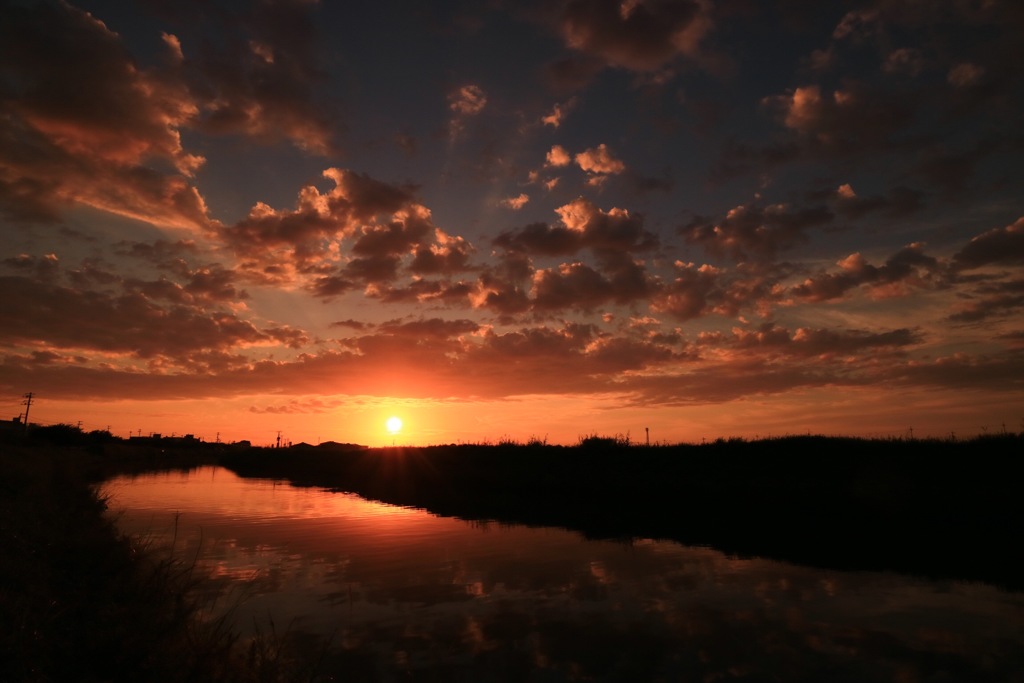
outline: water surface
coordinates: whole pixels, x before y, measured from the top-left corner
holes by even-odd
[[[358,496],[239,477],[224,469],[209,467],[190,471],[117,478],[104,485],[121,530],[196,564],[217,599],[212,610],[228,611],[242,633],[269,624],[330,642],[324,664],[346,680],[630,680],[1024,681],[1024,597],[982,584],[926,580],[885,573],[827,571],[760,559],[733,559],[714,550],[649,540],[627,543],[587,540],[575,532],[464,521],[365,500]]]

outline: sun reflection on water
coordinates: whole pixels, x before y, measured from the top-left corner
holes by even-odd
[[[354,495],[238,477],[224,470],[205,468],[190,472],[117,479],[106,484],[113,513],[124,532],[149,538],[155,546],[174,539],[178,557],[193,558],[225,594],[240,590],[242,600],[226,599],[242,629],[271,613],[276,622],[325,638],[398,677],[440,665],[471,668],[462,678],[488,677],[474,664],[494,657],[530,669],[546,669],[550,680],[566,680],[574,676],[601,680],[609,671],[669,679],[712,678],[771,671],[782,677],[811,679],[840,668],[860,680],[893,680],[909,671],[922,680],[935,673],[926,662],[943,660],[959,674],[1019,672],[1024,650],[1024,598],[982,585],[928,581],[884,574],[831,572],[759,559],[735,559],[712,550],[650,540],[625,543],[586,540],[569,531],[464,521],[365,500]],[[650,670],[630,670],[646,656]]]

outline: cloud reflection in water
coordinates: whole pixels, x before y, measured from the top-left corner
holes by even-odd
[[[157,545],[174,541],[180,558],[196,557],[221,594],[220,609],[235,608],[240,630],[272,616],[276,624],[331,640],[334,647],[324,664],[348,680],[408,678],[438,680],[749,680],[911,681],[939,680],[1010,681],[1024,669],[1024,597],[985,585],[909,578],[893,574],[826,571],[765,560],[731,558],[713,550],[644,539],[631,544],[586,540],[574,532],[463,521],[363,500],[357,496],[238,478],[225,470],[206,468],[194,471],[117,479],[106,485],[123,532],[148,536]]]

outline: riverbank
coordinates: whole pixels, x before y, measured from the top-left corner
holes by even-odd
[[[1018,542],[1024,529],[1024,510],[1016,474],[1024,443],[1021,435],[1002,435],[969,441],[880,441],[803,437],[747,442],[733,439],[700,446],[638,447],[612,439],[589,439],[574,447],[504,444],[375,449],[337,444],[279,449],[223,448],[214,444],[185,448],[143,447],[111,439],[54,444],[36,439],[0,442],[0,544],[0,618],[8,627],[0,632],[0,667],[12,681],[260,681],[315,680],[318,661],[331,653],[289,650],[289,643],[271,638],[242,642],[223,621],[207,620],[186,561],[154,554],[116,533],[92,484],[118,472],[130,473],[220,463],[240,474],[353,492],[365,497],[463,518],[573,529],[598,538],[658,538],[711,547],[740,556],[758,556],[838,569],[884,569],[924,576],[988,582],[1012,590],[1024,590],[1024,567]]]
[[[106,506],[91,483],[103,463],[101,455],[83,448],[24,441],[0,443],[0,576],[0,668],[6,681],[250,682],[255,681],[313,680],[310,674],[286,659],[287,653],[277,642],[241,642],[224,619],[209,619],[203,604],[192,597],[195,584],[188,560],[162,556],[145,548],[141,540],[121,537],[105,514]]]
[[[421,507],[438,514],[501,522],[565,527],[598,538],[655,538],[708,546],[739,556],[757,556],[843,570],[889,570],[929,577],[984,581],[1016,590],[1024,589],[1024,559],[1018,540],[1024,533],[1024,509],[1017,472],[1024,447],[1023,435],[1006,434],[969,440],[870,440],[806,436],[751,441],[731,440],[696,446],[637,447],[611,439],[590,439],[573,448],[540,444],[484,446],[458,445],[421,448],[296,447],[289,449],[255,449],[226,454],[220,462],[241,476],[277,478],[299,485],[331,488],[394,504]]]

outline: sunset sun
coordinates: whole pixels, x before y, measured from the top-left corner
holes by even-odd
[[[398,433],[401,429],[403,424],[401,419],[396,416],[392,416],[386,420],[386,428],[390,435],[394,435]]]

